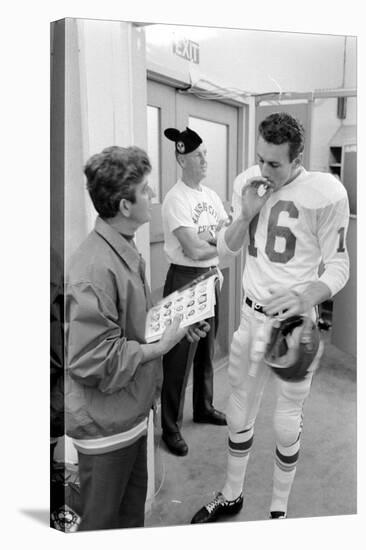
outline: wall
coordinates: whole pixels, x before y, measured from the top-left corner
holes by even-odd
[[[254,93],[262,93],[284,91],[302,92],[325,88],[335,88],[344,86],[344,77],[343,73],[345,42],[345,36],[307,34],[266,31],[241,30],[161,25],[151,25],[146,28],[147,60],[149,68],[158,65],[164,68],[164,72],[174,74],[187,82],[191,81],[189,75],[191,70],[194,80],[204,77],[216,83]],[[173,53],[173,42],[184,38],[199,44],[199,63],[190,62]],[[346,41],[350,43],[349,50],[349,58],[354,57],[355,39],[350,37]],[[354,71],[350,68],[350,81]]]
[[[329,143],[341,125],[355,125],[357,121],[356,112],[356,98],[352,97],[347,99],[347,117],[343,120],[337,119],[337,99],[335,98],[314,100],[313,105],[310,156],[310,167],[312,170],[329,171],[328,162],[329,164]]]
[[[66,226],[66,261],[93,226],[96,213],[86,192],[82,166],[91,155],[110,145],[126,146],[134,144],[146,149],[147,145],[146,118],[146,75],[144,31],[128,23],[113,21],[100,21],[76,19],[67,19],[68,40],[67,38],[68,56],[67,65],[66,124],[68,128],[66,162],[67,169],[65,206]],[[149,228],[146,224],[137,233],[137,243],[146,260],[149,278],[150,253],[149,244]]]
[[[346,117],[343,121],[337,118],[337,98],[325,99],[316,99],[313,103],[312,126],[311,149],[311,169],[323,171],[328,171],[329,149],[329,143],[341,125],[357,125],[357,97],[347,97]],[[340,86],[347,88],[356,88],[357,84],[357,68],[356,39],[352,37],[348,37],[345,41],[345,47],[344,72],[342,69],[343,79]]]
[[[311,152],[311,166],[312,170],[328,170],[329,149],[329,142],[342,124],[349,125],[353,125],[357,124],[357,97],[347,97],[346,116],[344,120],[337,119],[337,99],[316,99],[313,104],[312,127]],[[343,78],[340,85],[346,88],[356,88],[357,84],[357,66],[356,39],[348,36],[345,40],[345,47],[344,70],[342,69]]]
[[[81,111],[80,68],[80,61],[78,53],[78,35],[76,21],[68,18],[65,22],[65,78],[64,115],[64,159],[63,157],[65,175],[64,180],[64,205],[65,229],[64,233],[65,245],[65,263],[67,264],[72,253],[85,237],[88,230],[89,200],[86,193],[82,170],[84,162],[83,151],[84,147],[82,134]]]

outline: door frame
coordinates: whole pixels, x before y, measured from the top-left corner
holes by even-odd
[[[224,204],[231,203],[234,178],[241,172],[253,161],[254,155],[253,129],[255,120],[255,103],[252,97],[238,100],[224,98],[220,100],[214,102],[234,107],[237,111],[237,135],[228,138],[237,140],[237,153],[235,159],[228,156],[229,164],[227,199]],[[229,337],[228,345],[230,346],[231,336],[239,325],[242,297],[242,278],[245,256],[244,251],[230,262],[234,280],[233,288],[229,290],[230,301],[234,306],[234,312],[228,325]],[[147,70],[147,104],[159,108],[164,102],[163,95],[151,93],[151,88],[148,84],[149,81],[162,86],[161,88],[171,88],[175,99],[177,91],[187,89],[187,83]],[[178,168],[171,150],[171,144],[166,140],[162,140],[160,151],[160,155],[166,158],[172,157],[174,162],[174,168],[170,166],[163,174],[160,164],[160,177],[162,182],[166,177],[171,181],[176,181],[178,173]],[[150,233],[150,246],[164,239],[159,205],[153,206],[152,220]],[[171,104],[168,109],[177,121],[177,125],[179,128],[179,120],[173,111],[175,107]],[[168,115],[162,110],[163,119],[167,119]],[[170,99],[166,98],[169,106]],[[164,125],[163,120],[160,125]],[[171,124],[167,121],[167,126]],[[157,226],[157,231],[153,226]]]

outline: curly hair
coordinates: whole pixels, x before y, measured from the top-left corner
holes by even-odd
[[[98,213],[103,218],[110,218],[115,216],[118,212],[121,199],[126,199],[134,203],[136,199],[135,194],[136,185],[142,181],[145,175],[151,172],[151,163],[145,151],[135,146],[125,148],[118,146],[111,146],[106,148],[100,153],[93,155],[87,162],[84,168],[84,173],[87,179],[87,188],[94,206]]]
[[[260,124],[258,128],[259,134],[266,142],[278,145],[285,143],[289,143],[289,157],[291,163],[304,149],[304,127],[299,121],[284,111],[278,113],[274,113],[265,118]]]

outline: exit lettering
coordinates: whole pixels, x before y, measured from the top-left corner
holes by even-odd
[[[190,40],[184,39],[173,42],[173,53],[189,61],[191,61],[197,64],[199,63],[199,44],[196,43]]]

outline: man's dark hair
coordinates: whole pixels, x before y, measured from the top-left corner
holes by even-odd
[[[283,112],[274,113],[265,118],[259,125],[259,134],[266,142],[278,145],[285,143],[289,143],[289,158],[291,163],[301,152],[302,154],[304,147],[304,127],[299,121],[287,113]]]
[[[120,201],[124,198],[134,203],[136,199],[135,194],[135,189],[137,184],[141,183],[146,174],[151,173],[151,166],[150,161],[145,151],[135,146],[125,148],[118,146],[112,146],[104,149],[101,153],[93,155],[87,162],[84,168],[84,172],[87,179],[87,188],[94,206],[98,213],[103,218],[112,218],[118,213]]]

